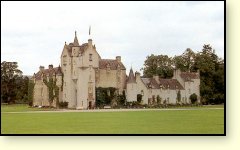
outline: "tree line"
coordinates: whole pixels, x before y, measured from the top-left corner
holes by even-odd
[[[215,54],[215,50],[209,44],[207,45],[205,44],[200,52],[194,52],[191,48],[187,48],[182,55],[171,57],[167,55],[154,55],[152,54],[146,58],[143,68],[142,67],[144,77],[151,77],[154,75],[158,75],[162,78],[172,78],[174,69],[179,69],[184,72],[188,71],[195,72],[198,70],[200,71],[200,88],[201,102],[204,104],[217,104],[224,103],[225,99],[225,95],[224,68],[224,59],[220,58]]]
[[[28,89],[29,79],[26,75],[25,78],[22,74],[24,73],[22,71],[18,69],[18,65],[17,62],[8,62],[5,61],[1,62],[1,103],[9,103],[7,104],[16,103],[28,103]]]

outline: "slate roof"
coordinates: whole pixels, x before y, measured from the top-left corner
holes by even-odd
[[[184,81],[192,81],[192,79],[199,79],[199,74],[194,72],[182,72],[181,71],[180,76]]]
[[[122,62],[118,62],[117,60],[113,59],[102,59],[100,60],[99,61],[99,69],[107,69],[108,65],[109,66],[111,70],[117,70],[118,66],[119,66],[121,70],[125,70],[126,69],[124,65],[123,66]]]
[[[164,79],[160,78],[159,80],[159,84],[154,78],[141,78],[141,79],[147,88],[151,88],[150,87],[154,89],[160,89],[161,85],[163,87],[161,88],[167,89],[169,86],[169,89],[174,90],[178,89],[180,90],[184,90],[183,86],[179,83],[177,79]]]
[[[51,76],[55,74],[56,75],[62,75],[61,68],[62,67],[56,67],[52,69],[44,69],[43,72],[39,71],[35,74],[35,79],[37,80],[41,80],[42,78],[42,73],[44,77],[45,76]]]

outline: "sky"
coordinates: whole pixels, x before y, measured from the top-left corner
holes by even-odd
[[[195,52],[201,51],[203,44],[210,44],[213,48],[219,57],[224,58],[224,2],[213,2],[215,1],[201,2],[194,1],[188,2],[183,1],[179,2],[156,1],[146,2],[1,2],[1,61],[18,61],[19,69],[22,70],[24,75],[32,75],[38,71],[41,64],[47,68],[50,63],[57,67],[60,63],[60,57],[65,41],[68,43],[73,42],[75,30],[77,33],[79,44],[86,43],[90,37],[96,46],[98,52],[102,59],[115,59],[116,56],[121,56],[123,63],[127,69],[127,75],[131,67],[134,71],[138,71],[142,73],[141,69],[147,56],[152,54],[159,55],[167,55],[171,57],[182,54],[187,48],[191,48]],[[91,34],[89,37],[89,26],[91,26]]]

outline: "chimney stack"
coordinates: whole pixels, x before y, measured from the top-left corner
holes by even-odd
[[[136,71],[135,74],[136,81],[138,79],[140,79],[140,73]]]
[[[39,71],[43,72],[44,68],[44,66],[40,66],[39,69]]]
[[[53,64],[49,65],[49,69],[53,69],[53,65],[51,65]]]
[[[158,75],[153,75],[153,77],[159,85],[159,82],[160,84],[159,77]]]
[[[117,63],[118,61],[120,64],[121,60],[121,56],[116,56]]]
[[[88,45],[91,46],[92,46],[92,39],[88,39]]]

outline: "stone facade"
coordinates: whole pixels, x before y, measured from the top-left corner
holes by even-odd
[[[56,106],[56,98],[51,104],[49,101],[49,91],[45,82],[52,78],[59,90],[58,96],[59,102],[68,102],[68,108],[85,109],[94,108],[96,99],[95,88],[98,87],[115,87],[121,95],[123,89],[126,93],[127,101],[137,101],[137,94],[142,94],[142,104],[149,104],[153,103],[157,96],[161,97],[162,101],[166,100],[167,103],[176,103],[177,92],[181,91],[181,102],[185,103],[189,103],[189,97],[192,93],[196,93],[199,100],[200,96],[199,88],[200,82],[199,73],[182,72],[179,70],[175,70],[174,75],[172,79],[162,79],[157,76],[150,78],[143,78],[137,71],[134,76],[133,69],[131,69],[128,77],[126,74],[126,69],[121,60],[121,56],[117,56],[116,59],[102,59],[96,50],[96,46],[92,44],[92,39],[88,39],[88,43],[79,44],[77,36],[75,31],[74,42],[67,44],[65,41],[61,56],[61,66],[54,68],[50,64],[48,70],[41,66],[38,72],[34,74],[33,79],[35,84],[34,88],[33,105],[50,106]]]
[[[141,94],[142,96],[142,100],[143,104],[152,104],[157,101],[157,97],[161,98],[161,103],[166,102],[167,104],[171,104],[182,103],[182,104],[191,103],[190,99],[189,98],[191,94],[195,93],[197,96],[198,101],[196,102],[200,102],[200,76],[199,72],[182,72],[179,70],[174,70],[174,76],[170,79],[163,79],[158,76],[154,76],[151,78],[145,78],[140,76],[140,73],[136,72],[134,76],[133,72],[131,68],[129,75],[127,83],[127,100],[130,101],[137,101],[137,94]],[[177,95],[179,91],[180,93],[181,98],[180,102],[177,102]]]

